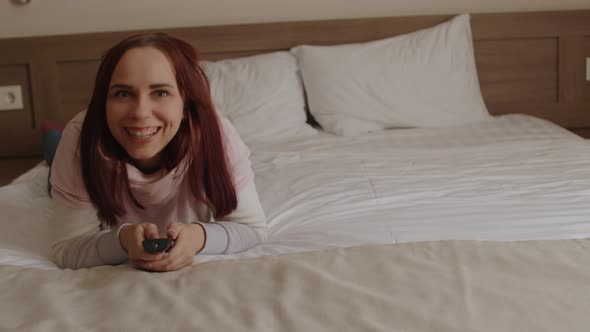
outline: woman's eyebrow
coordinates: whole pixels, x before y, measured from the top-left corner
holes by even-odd
[[[149,85],[149,88],[151,89],[164,88],[162,87],[174,88],[174,85],[166,83],[155,83],[157,84],[153,84]],[[110,89],[132,89],[132,86],[124,84],[114,83],[116,84],[111,85]]]
[[[151,84],[149,87],[152,89],[167,87],[170,88],[174,88],[174,86],[170,84],[166,83],[160,83],[156,84]]]
[[[123,84],[114,84],[110,86],[110,89],[131,89],[131,86]]]

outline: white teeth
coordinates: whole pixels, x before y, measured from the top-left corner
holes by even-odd
[[[134,130],[127,128],[127,132],[132,136],[139,138],[144,138],[152,136],[158,131],[158,128],[153,128],[137,130]]]

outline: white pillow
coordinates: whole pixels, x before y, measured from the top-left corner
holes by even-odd
[[[442,127],[482,121],[490,118],[481,95],[475,64],[469,15],[465,14],[431,28],[391,38],[359,44],[348,44],[333,46],[298,46],[291,50],[298,60],[306,91],[311,114],[326,131],[341,135],[353,135],[390,128],[409,127]]]
[[[229,119],[245,142],[268,141],[282,140],[297,137],[315,134],[316,130],[306,123],[305,102],[303,88],[294,56],[288,52],[284,51],[214,62],[204,61],[201,64],[210,81],[212,98],[217,111]]]

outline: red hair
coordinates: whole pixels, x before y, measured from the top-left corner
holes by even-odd
[[[237,206],[236,193],[222,140],[220,122],[211,100],[209,83],[205,73],[198,63],[198,55],[194,48],[186,42],[163,33],[152,33],[132,36],[120,42],[107,51],[104,55],[97,73],[93,92],[82,127],[79,144],[81,165],[83,180],[92,203],[97,208],[99,218],[111,227],[116,225],[116,217],[126,214],[122,199],[126,194],[138,208],[146,209],[132,194],[125,164],[131,160],[124,149],[114,138],[108,128],[106,117],[106,102],[110,82],[114,69],[123,55],[132,48],[151,47],[158,49],[168,57],[174,69],[177,85],[184,102],[184,118],[176,135],[161,152],[162,167],[169,171],[177,167],[184,158],[188,157],[186,176],[190,177],[191,192],[197,200],[204,202],[213,209],[213,215],[217,218],[225,216],[232,212]]]

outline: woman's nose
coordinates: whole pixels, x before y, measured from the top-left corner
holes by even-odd
[[[140,95],[136,98],[136,102],[134,106],[132,111],[133,115],[134,118],[138,119],[142,119],[147,118],[151,115],[152,111],[152,107],[151,102],[148,96]]]

